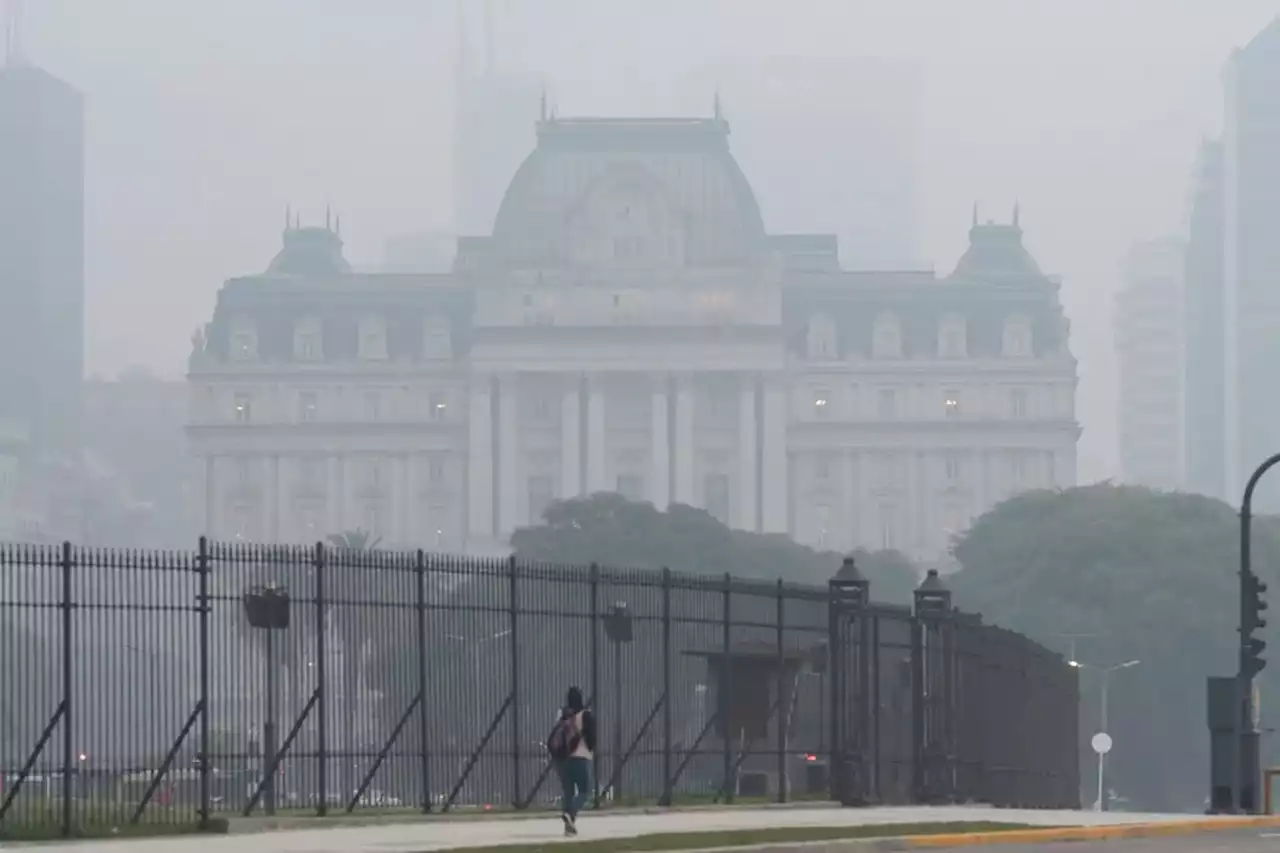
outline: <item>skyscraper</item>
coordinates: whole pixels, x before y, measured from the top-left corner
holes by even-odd
[[[1183,486],[1183,368],[1182,299],[1184,245],[1179,239],[1137,244],[1122,265],[1126,283],[1117,300],[1115,338],[1120,380],[1119,419],[1120,446],[1123,480],[1128,483],[1164,489],[1175,489]]]
[[[495,215],[510,181],[534,142],[534,124],[544,104],[541,81],[535,77],[500,70],[496,60],[492,24],[492,11],[489,4],[459,3],[457,12],[459,44],[455,73],[454,186],[455,231],[462,236],[486,235],[491,232]],[[472,32],[477,28],[468,16],[478,8],[482,12],[483,52],[473,43]]]
[[[82,95],[73,87],[37,67],[26,66],[11,40],[5,66],[0,67],[0,416],[29,430],[36,450],[57,453],[73,449],[77,443],[83,370],[84,302],[83,250],[84,236],[84,147]]]
[[[910,63],[872,58],[789,56],[720,61],[691,71],[678,82],[677,99],[685,112],[703,113],[715,91],[734,130],[735,150],[769,217],[768,227],[780,233],[834,232],[838,238],[842,264],[853,269],[913,269],[920,265],[916,187],[916,115],[919,97],[917,71]]]
[[[1183,273],[1184,320],[1183,397],[1183,423],[1185,486],[1190,491],[1222,499],[1227,497],[1225,482],[1224,313],[1223,155],[1221,141],[1213,140],[1203,144],[1193,178]]]
[[[1226,488],[1228,499],[1237,500],[1251,471],[1268,456],[1280,451],[1280,395],[1275,393],[1275,370],[1280,361],[1280,183],[1280,45],[1279,17],[1229,60],[1226,76],[1226,119],[1224,129],[1224,274],[1225,340]],[[1280,477],[1273,476],[1262,483],[1255,506],[1261,511],[1280,512]]]

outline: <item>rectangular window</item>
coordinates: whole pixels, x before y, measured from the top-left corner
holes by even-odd
[[[445,396],[442,393],[434,392],[429,395],[428,403],[429,409],[428,415],[431,420],[436,421],[441,421],[445,420],[447,413],[447,404]]]
[[[232,342],[232,360],[243,361],[253,360],[255,347],[255,341],[253,333],[249,332],[238,332],[233,335]]]
[[[538,523],[543,520],[544,514],[554,499],[552,479],[549,475],[537,475],[528,478],[527,482],[530,523]]]
[[[814,481],[827,482],[831,480],[834,466],[834,460],[831,453],[819,453],[814,456],[813,465]]]
[[[375,391],[367,391],[364,395],[364,405],[365,419],[371,421],[377,421],[381,419],[381,396],[379,392]]]
[[[961,404],[960,395],[958,390],[951,389],[944,392],[943,399],[944,415],[949,418],[958,417],[961,410]]]
[[[880,389],[878,393],[878,416],[882,419],[894,419],[896,416],[896,393],[894,389]]]
[[[299,395],[298,402],[298,420],[301,422],[314,422],[316,419],[318,407],[317,395],[313,392],[304,392]]]
[[[434,453],[428,456],[427,473],[427,478],[429,483],[434,486],[438,486],[444,483],[446,474],[445,457],[443,453]]]
[[[962,465],[960,457],[956,454],[947,454],[944,458],[944,471],[946,482],[953,484],[959,481],[962,476]]]
[[[247,423],[251,422],[252,412],[252,403],[251,396],[246,393],[238,393],[234,395],[233,410],[234,421],[241,423]]]
[[[296,346],[297,356],[300,360],[309,361],[316,360],[319,356],[319,342],[318,335],[314,332],[300,332],[297,337]]]
[[[891,504],[881,504],[880,509],[880,547],[886,551],[898,548],[896,532],[896,507]]]
[[[814,416],[819,418],[827,416],[831,409],[831,394],[829,389],[819,388],[814,390],[812,403]]]
[[[730,515],[730,487],[728,474],[720,473],[706,475],[704,479],[704,492],[705,508],[707,512],[722,523],[728,525]]]
[[[644,482],[643,476],[632,474],[620,474],[617,478],[617,493],[630,501],[641,501],[645,499]]]
[[[1025,390],[1018,389],[1011,392],[1011,413],[1013,418],[1018,419],[1025,418],[1027,413],[1027,394]]]

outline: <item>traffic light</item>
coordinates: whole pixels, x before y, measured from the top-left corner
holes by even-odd
[[[1242,648],[1241,653],[1243,670],[1246,677],[1251,678],[1261,672],[1265,665],[1262,654],[1266,647],[1265,641],[1253,635],[1268,624],[1261,614],[1269,607],[1263,596],[1268,586],[1250,572],[1244,579],[1242,610]]]

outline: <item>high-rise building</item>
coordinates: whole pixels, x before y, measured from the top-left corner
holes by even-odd
[[[1213,139],[1202,146],[1193,178],[1183,269],[1183,422],[1185,489],[1220,499],[1227,499],[1225,479],[1224,306],[1223,162],[1221,142]]]
[[[32,437],[34,450],[60,454],[77,446],[83,371],[84,306],[84,163],[82,95],[74,88],[43,70],[20,63],[21,54],[14,51],[0,70],[0,417],[21,425]]]
[[[714,91],[735,132],[735,153],[760,197],[771,230],[778,233],[835,232],[844,267],[869,270],[912,269],[920,266],[916,188],[916,116],[919,98],[918,70],[909,62],[873,58],[771,57],[720,61],[692,71],[678,81],[677,99],[682,109],[693,114],[705,113]]]
[[[1226,457],[1227,496],[1237,500],[1251,471],[1271,454],[1280,452],[1280,394],[1275,394],[1275,374],[1280,358],[1280,147],[1280,20],[1276,19],[1230,59],[1226,74],[1226,102],[1224,134],[1224,277]],[[1257,510],[1280,512],[1280,477],[1265,478],[1255,498]]]
[[[1119,429],[1122,475],[1125,482],[1163,489],[1182,488],[1184,477],[1182,428],[1183,416],[1183,309],[1182,282],[1185,248],[1181,240],[1170,240],[1135,245],[1123,265],[1125,285],[1118,297],[1115,315],[1115,340],[1120,380]]]
[[[545,107],[542,82],[534,76],[499,69],[496,59],[489,4],[460,3],[458,9],[459,46],[455,69],[454,178],[455,233],[476,237],[490,233],[494,219],[508,185],[534,142],[532,127]],[[483,53],[473,42],[472,34],[477,27],[469,18],[477,11],[483,11]]]

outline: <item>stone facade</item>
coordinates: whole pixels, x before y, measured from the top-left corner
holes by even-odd
[[[673,501],[700,506],[734,527],[792,536],[825,548],[892,547],[926,561],[945,555],[949,535],[997,502],[1023,489],[1074,484],[1077,429],[1074,413],[1076,374],[1056,281],[1042,274],[1022,246],[1019,225],[973,224],[970,248],[949,277],[926,272],[854,273],[839,269],[835,238],[819,235],[769,236],[747,180],[729,152],[727,122],[716,119],[543,119],[537,145],[513,178],[490,236],[462,238],[452,274],[357,274],[345,264],[337,231],[291,225],[267,273],[226,282],[211,321],[193,340],[189,434],[196,471],[199,527],[217,538],[302,542],[359,525],[393,544],[486,552],[559,498],[610,490],[664,507]]]

